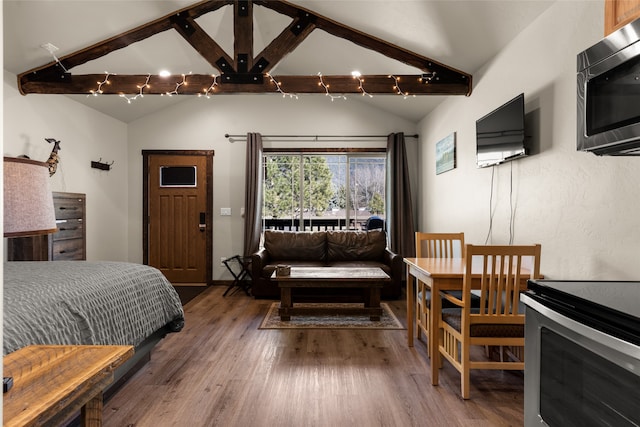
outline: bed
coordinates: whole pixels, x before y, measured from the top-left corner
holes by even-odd
[[[121,262],[60,261],[21,262],[4,262],[3,317],[3,356],[31,344],[106,345],[133,345],[137,354],[116,373],[116,381],[126,378],[129,371],[147,360],[154,345],[168,333],[180,331],[184,324],[184,314],[180,298],[171,284],[160,271],[150,266]]]

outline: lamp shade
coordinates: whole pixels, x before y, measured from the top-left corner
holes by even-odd
[[[4,157],[4,237],[19,237],[51,233],[57,231],[52,193],[50,187],[48,167],[46,163],[20,158]]]

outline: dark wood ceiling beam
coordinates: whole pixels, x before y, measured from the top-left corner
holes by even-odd
[[[178,85],[183,81],[183,75],[174,75],[169,77],[151,76],[148,82],[149,86],[143,90],[144,95],[170,93],[175,91],[181,95],[203,94],[212,87],[214,80],[213,76],[198,74],[184,76],[185,84]],[[23,94],[82,94],[87,95],[99,89],[97,83],[105,80],[105,74],[91,74],[89,75],[75,75],[65,83],[40,81],[31,81],[24,83]],[[425,84],[420,82],[420,75],[398,75],[401,92],[411,95],[467,95],[467,85],[454,81],[442,81]],[[321,86],[319,76],[292,76],[285,75],[272,77],[279,83],[281,91],[290,94],[326,94],[325,88]],[[139,87],[146,83],[147,75],[109,75],[109,84],[105,84],[100,87],[103,95],[115,95],[126,94],[132,97],[140,92]],[[267,77],[259,84],[225,83],[217,76],[215,88],[208,94],[255,93],[278,93],[278,87]],[[345,94],[363,94],[359,81],[351,76],[333,76],[322,76],[323,83],[329,86],[330,93],[334,95]],[[368,94],[398,94],[398,89],[394,87],[395,80],[387,75],[369,75],[361,77],[363,90]]]
[[[303,16],[296,17],[290,25],[286,28],[261,52],[257,56],[256,64],[261,72],[268,72],[288,54],[294,50],[316,27],[313,23],[314,17],[308,14],[303,14]]]
[[[234,60],[202,29],[192,17],[185,17],[183,18],[176,18],[173,20],[176,31],[210,64],[221,72],[235,71],[233,67]]]
[[[247,73],[253,66],[253,2],[246,0],[235,0],[234,5],[234,60],[235,70],[239,73]]]

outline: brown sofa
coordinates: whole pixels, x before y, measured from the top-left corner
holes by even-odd
[[[361,231],[287,231],[265,230],[264,235],[264,247],[252,255],[251,261],[252,281],[252,293],[257,298],[279,298],[280,293],[276,282],[269,279],[277,265],[304,266],[314,267],[325,266],[354,267],[381,267],[392,279],[383,287],[381,295],[382,299],[396,299],[401,295],[403,258],[387,249],[386,234],[383,230]],[[347,300],[351,297],[356,297],[357,289],[321,289],[314,292],[323,292],[323,296],[327,296],[327,292],[335,293],[335,297]],[[296,291],[304,292],[313,290],[305,289]]]

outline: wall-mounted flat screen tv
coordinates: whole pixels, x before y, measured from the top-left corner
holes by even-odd
[[[478,167],[488,167],[519,158],[527,155],[527,149],[525,145],[524,112],[524,94],[521,94],[476,121],[477,163]]]

